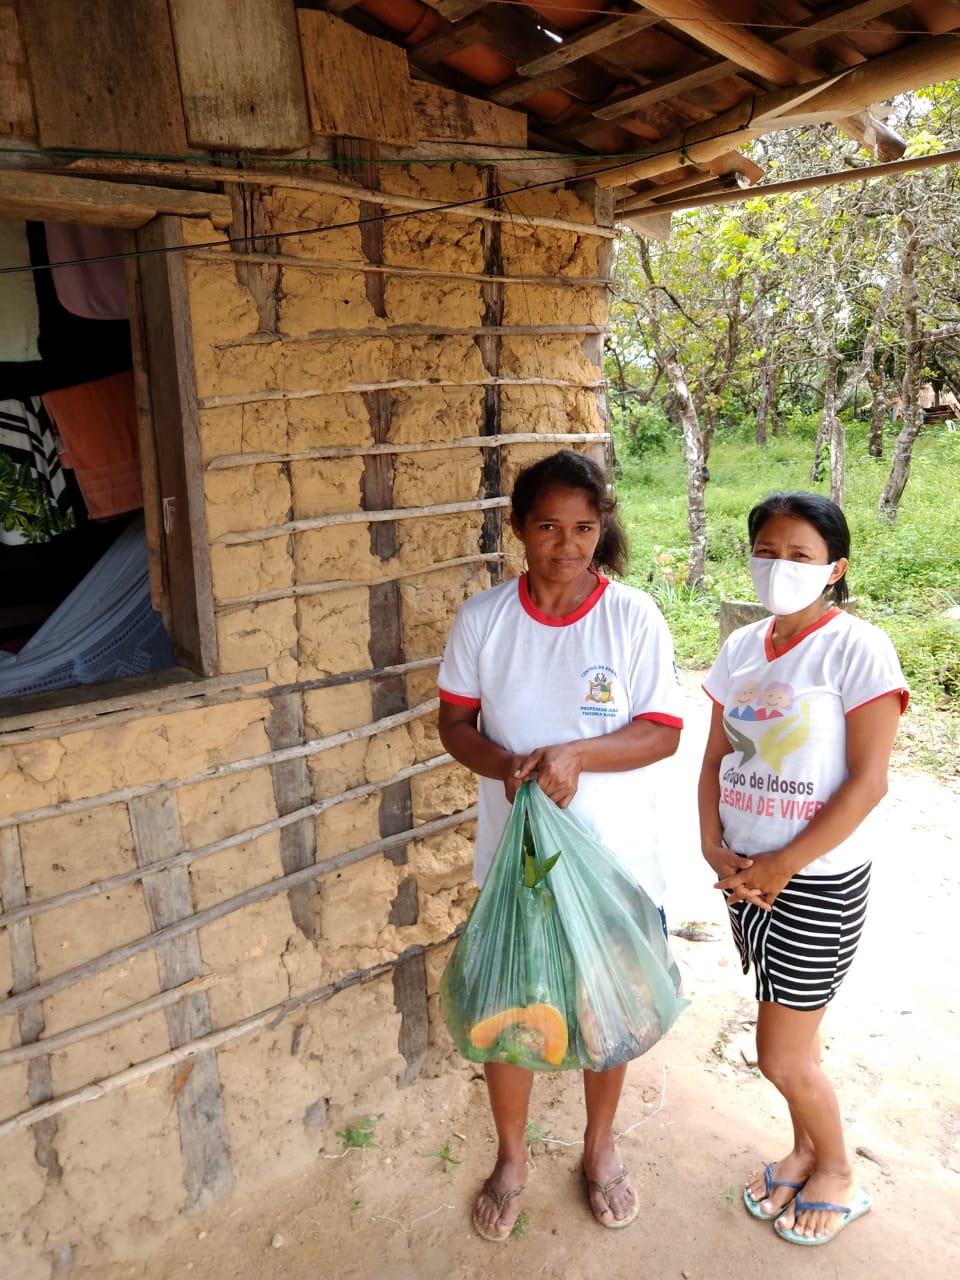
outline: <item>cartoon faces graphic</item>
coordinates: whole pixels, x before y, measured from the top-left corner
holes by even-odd
[[[760,686],[755,680],[748,680],[734,694],[735,707],[728,712],[730,717],[745,720],[756,720],[758,716],[754,704],[758,702],[760,697]]]
[[[765,687],[761,695],[761,705],[756,713],[759,720],[781,718],[784,714],[792,709],[794,696],[792,687],[788,684],[774,682]]]
[[[793,707],[794,691],[790,685],[774,681],[761,689],[757,681],[749,680],[743,683],[734,695],[734,707],[727,713],[729,717],[747,721],[767,720],[780,718]]]
[[[588,680],[588,691],[585,701],[602,704],[610,703],[613,699],[613,694],[611,678],[603,670],[598,670]]]

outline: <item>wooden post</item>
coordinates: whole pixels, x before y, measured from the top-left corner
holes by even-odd
[[[0,894],[5,912],[27,904],[18,826],[0,830]],[[30,920],[25,919],[9,927],[9,936],[13,984],[12,992],[16,994],[38,985],[38,970]],[[42,1119],[34,1128],[35,1154],[37,1162],[54,1182],[60,1180],[62,1172],[55,1143],[58,1125],[55,1118]],[[31,1060],[28,1065],[28,1095],[32,1108],[53,1099],[50,1057],[45,1055]],[[39,1040],[44,1029],[42,1006],[36,1002],[19,1010],[18,1021],[21,1044],[30,1044]]]
[[[312,780],[307,760],[303,756],[275,763],[270,767],[278,815],[282,816],[309,805],[313,798]],[[302,697],[299,692],[271,695],[271,712],[266,723],[269,744],[275,750],[306,743],[307,739],[304,718]],[[316,860],[317,844],[315,823],[311,818],[280,828],[280,860],[285,874],[313,864]],[[288,891],[288,899],[292,917],[298,929],[311,941],[315,935],[315,908],[316,884],[312,883]]]
[[[604,432],[610,432],[610,416],[606,384],[603,380],[603,361],[605,341],[605,334],[601,332],[583,339],[583,349],[586,356],[597,367],[599,383],[595,393]],[[613,227],[616,219],[614,191],[590,184],[595,219],[598,225]],[[612,281],[614,250],[614,241],[601,240],[598,254],[598,275]],[[614,449],[612,436],[605,442],[587,451],[609,471],[614,462]]]
[[[484,257],[484,274],[500,277],[503,273],[502,242],[502,222],[483,222],[481,231]],[[504,285],[491,280],[481,286],[484,327],[500,327],[503,321],[504,307]],[[502,395],[500,386],[495,382],[484,388],[483,436],[496,436],[500,435],[502,416]],[[502,484],[501,469],[501,453],[497,448],[485,451],[482,474],[481,493],[484,498],[500,497]],[[484,513],[481,537],[481,553],[488,554],[499,552],[502,546],[502,512],[500,508],[493,508]],[[498,379],[501,369],[502,337],[498,334],[485,334],[475,339],[489,378]],[[499,193],[497,172],[495,166],[486,166],[483,170],[484,196],[490,198]],[[501,562],[491,562],[491,581],[494,585],[501,577]],[[489,207],[500,210],[500,202],[492,200]]]
[[[404,662],[400,585],[396,579],[372,584],[369,589],[370,655],[373,667],[396,666]],[[425,974],[421,983],[402,961],[394,982],[395,1004],[402,1016],[400,1048],[406,1061],[405,1084],[421,1074],[426,1052],[426,1026],[419,1027],[419,1009],[426,1004]],[[393,508],[394,454],[365,455],[362,488],[364,510],[386,511]],[[407,779],[384,788],[380,796],[379,827],[380,837],[388,837],[413,828],[411,782]],[[342,158],[363,158],[367,163],[352,167],[350,178],[371,192],[380,187],[377,144],[336,138],[335,153]],[[373,715],[378,719],[404,711],[408,705],[405,677],[399,673],[372,685]],[[387,388],[363,393],[375,445],[388,442],[392,423],[392,392]],[[415,877],[407,874],[400,882],[389,915],[389,922],[401,927],[416,924],[419,916],[419,896]],[[398,549],[397,524],[390,520],[370,522],[370,551],[382,561],[392,560]],[[373,265],[383,264],[382,222],[361,224],[361,245],[364,258]],[[367,272],[365,279],[367,297],[377,317],[386,318],[385,275]],[[392,847],[383,855],[396,866],[407,866],[407,845]],[[376,217],[384,207],[374,202],[360,202],[359,218]]]
[[[228,1130],[222,1100],[216,1055],[212,1052],[198,1057],[176,1097],[189,1214],[201,1213],[228,1191],[232,1183]],[[180,820],[175,796],[169,792],[160,792],[130,800],[129,810],[138,863],[145,867],[183,848]],[[188,870],[182,866],[143,877],[143,894],[152,927],[157,930],[194,915],[194,906]],[[160,943],[156,950],[162,991],[203,975],[198,933],[190,932]],[[165,1010],[171,1048],[175,1048],[213,1031],[208,998],[204,989]]]

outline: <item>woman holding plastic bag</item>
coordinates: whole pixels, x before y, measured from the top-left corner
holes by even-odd
[[[635,1219],[640,1205],[614,1146],[613,1125],[628,1060],[651,1047],[683,1007],[659,909],[664,888],[652,830],[653,783],[643,768],[675,753],[682,725],[671,638],[655,603],[641,591],[609,581],[601,571],[625,569],[626,544],[606,478],[593,461],[563,450],[521,471],[512,494],[511,526],[525,549],[526,573],[467,600],[453,623],[440,672],[440,736],[448,752],[480,776],[474,878],[483,888],[443,978],[444,1014],[461,1052],[484,1067],[499,1143],[497,1163],[474,1207],[473,1225],[486,1240],[506,1240],[516,1219],[529,1164],[525,1132],[534,1069],[585,1068],[584,1173],[595,1220],[604,1227],[622,1228]]]

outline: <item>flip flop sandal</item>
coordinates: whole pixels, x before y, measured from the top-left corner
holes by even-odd
[[[487,1241],[497,1243],[504,1243],[510,1238],[511,1228],[499,1233],[479,1219],[477,1208],[475,1206],[472,1218],[472,1224],[477,1234]],[[498,1210],[498,1216],[502,1216],[505,1205],[512,1199],[520,1195],[526,1188],[526,1184],[499,1194],[487,1179],[481,1194],[486,1194],[493,1200]]]
[[[599,1183],[590,1179],[584,1169],[584,1177],[589,1191],[599,1193],[613,1212],[609,1200],[609,1194],[628,1177],[628,1171],[624,1168],[620,1173],[604,1184]],[[640,1206],[638,1198],[625,1218],[605,1222],[601,1220],[590,1204],[595,1221],[604,1228],[613,1230],[626,1228],[637,1218]]]
[[[869,1195],[864,1190],[858,1190],[851,1199],[850,1206],[842,1206],[828,1202],[814,1202],[804,1201],[798,1194],[794,1203],[794,1212],[798,1215],[804,1212],[820,1210],[840,1213],[844,1215],[838,1226],[829,1235],[821,1237],[808,1237],[800,1235],[792,1228],[781,1227],[778,1222],[774,1224],[775,1231],[781,1238],[790,1243],[803,1246],[820,1246],[828,1243],[849,1224],[869,1211],[872,1203]]]
[[[771,1191],[777,1188],[785,1187],[798,1191],[802,1189],[803,1183],[775,1179],[773,1175],[774,1163],[768,1163],[764,1169],[764,1176],[765,1188],[763,1196],[757,1200],[752,1197],[748,1188],[744,1187],[743,1196],[743,1201],[747,1210],[752,1216],[761,1221],[768,1222],[773,1222],[794,1199],[794,1196],[772,1214],[763,1213],[760,1207],[763,1201],[770,1197]]]

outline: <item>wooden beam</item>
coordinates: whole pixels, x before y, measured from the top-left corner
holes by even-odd
[[[573,33],[552,51],[517,67],[517,72],[520,76],[531,77],[566,66],[602,49],[618,43],[658,23],[660,19],[655,13],[641,12],[624,16],[604,17],[587,27]]]
[[[676,180],[653,187],[641,193],[631,192],[629,197],[617,202],[616,212],[619,215],[650,207],[658,200],[697,188],[707,183],[715,182],[718,178],[711,172],[698,171],[691,165],[689,174]]]
[[[433,140],[451,140],[524,149],[527,144],[527,118],[525,114],[482,99],[465,95],[426,81],[414,80],[410,86],[418,138]]]
[[[413,146],[417,141],[408,64],[404,51],[387,41],[376,39],[325,12],[300,9],[298,17],[311,127],[314,134],[360,138]]]
[[[286,0],[179,0],[169,1],[188,139],[192,146],[241,150],[288,151],[307,146],[310,139],[300,46],[294,7]]]
[[[930,40],[919,39],[888,54],[875,58],[848,72],[807,101],[794,112],[784,112],[781,117],[783,128],[826,122],[854,112],[871,103],[885,100],[960,75],[960,35],[942,35]]]
[[[20,27],[16,8],[10,4],[3,4],[0,8],[0,134],[22,138],[31,138],[36,136],[37,127]]]
[[[18,827],[11,827],[0,832],[0,896],[5,913],[27,905],[27,895]],[[18,994],[37,986],[38,970],[31,923],[28,917],[9,927],[9,951],[13,993]],[[57,1121],[48,1117],[34,1132],[35,1159],[52,1182],[59,1181],[62,1172],[56,1147]],[[53,1096],[51,1065],[49,1055],[43,1054],[30,1061],[28,1068],[28,1095],[31,1107],[46,1104]],[[35,1003],[23,1007],[18,1014],[18,1027],[21,1045],[32,1044],[40,1039],[45,1028],[42,1005]]]
[[[450,22],[456,22],[471,16],[487,6],[490,0],[423,0],[428,6]]]
[[[211,1053],[198,1057],[176,1096],[188,1213],[199,1213],[220,1199],[232,1185],[229,1139],[216,1055]],[[162,861],[184,847],[177,801],[172,791],[132,799],[129,809],[137,861],[141,869]],[[189,872],[185,866],[142,875],[142,891],[152,929],[159,931],[194,917],[194,907]],[[156,949],[162,991],[204,976],[198,932],[190,931],[160,943]],[[199,990],[165,1010],[171,1049],[176,1049],[213,1031],[207,991]]]
[[[44,147],[182,154],[187,146],[176,61],[167,0],[86,0],[82,3],[66,3],[62,0],[27,0],[19,9],[38,120],[40,142]]]
[[[960,164],[960,148],[936,154],[818,175],[704,196],[692,196],[687,199],[682,198],[657,208],[670,213],[690,209],[741,202],[760,198],[873,180],[902,173]]]
[[[229,227],[232,213],[229,199],[219,194],[122,183],[28,171],[0,170],[0,217],[84,223],[130,229],[141,228],[159,214],[173,214],[210,218],[218,228]]]
[[[639,92],[604,105],[593,112],[597,118],[607,120],[617,119],[643,107],[689,92],[728,76],[736,76],[741,69],[740,65],[728,58],[716,58],[696,70],[679,76],[673,75],[656,80]],[[860,0],[855,4],[843,3],[817,13],[806,19],[800,29],[791,31],[771,42],[778,50],[791,51],[808,47],[825,38],[823,27],[833,24],[857,27],[889,11],[902,7],[902,0]]]
[[[815,78],[818,74],[743,28],[732,26],[706,0],[642,0],[643,6],[698,43],[732,60],[740,68],[760,76],[776,85],[785,86],[796,82],[803,77]]]

